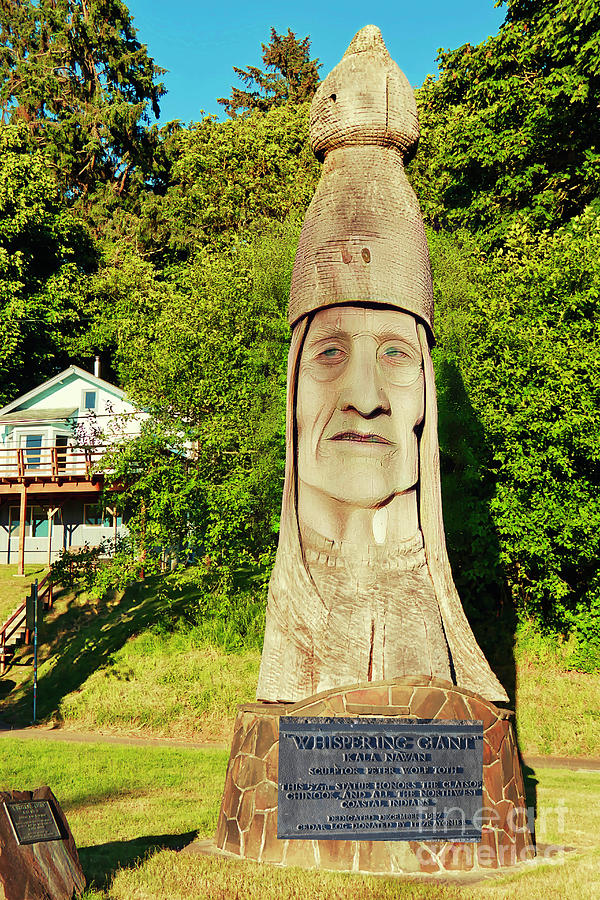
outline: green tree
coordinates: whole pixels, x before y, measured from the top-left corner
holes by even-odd
[[[96,277],[96,292],[106,315],[99,321],[92,338],[97,345],[113,344],[119,376],[130,392],[171,433],[175,422],[180,432],[180,445],[193,446],[210,508],[205,524],[211,553],[218,545],[226,556],[231,550],[225,531],[253,532],[258,546],[263,540],[261,529],[274,513],[272,500],[265,507],[263,490],[269,490],[265,473],[273,464],[279,475],[288,328],[286,320],[287,296],[298,225],[279,226],[270,235],[220,251],[203,251],[193,264],[175,272],[168,278],[157,276],[151,264],[133,256]],[[226,506],[237,503],[255,509],[251,517],[226,512]],[[249,523],[253,517],[262,524],[254,530]],[[252,482],[253,492],[240,486]]]
[[[232,87],[231,98],[219,98],[217,102],[223,105],[230,116],[235,117],[238,113],[256,109],[264,112],[275,106],[288,103],[303,103],[312,99],[319,82],[318,70],[322,67],[318,59],[310,59],[310,39],[307,35],[303,40],[299,40],[289,27],[287,34],[279,34],[271,27],[271,39],[268,45],[262,44],[262,58],[268,72],[250,65],[246,70],[234,66],[234,71],[249,90]]]
[[[111,213],[102,226],[109,253],[114,256],[125,252],[125,247],[134,248],[159,268],[185,262],[206,247],[218,248],[237,241],[242,233],[245,239],[267,230],[273,222],[282,222],[295,211],[304,212],[313,194],[319,176],[319,165],[308,147],[308,107],[307,103],[274,107],[264,114],[258,110],[220,123],[210,116],[188,128],[171,125],[161,129],[159,144],[154,159],[156,175],[161,183],[160,189],[139,192],[134,208],[112,198]]]
[[[272,226],[270,233],[217,251],[204,249],[191,264],[159,277],[150,262],[130,254],[118,266],[103,270],[95,279],[95,292],[104,314],[90,338],[96,346],[113,346],[119,374],[129,393],[150,412],[155,427],[118,456],[114,469],[119,507],[130,516],[139,546],[145,546],[150,559],[155,547],[173,542],[168,536],[176,533],[184,557],[202,559],[213,591],[231,603],[251,585],[262,594],[275,551],[285,454],[285,375],[288,334],[286,314],[290,277],[299,226],[298,221]]]
[[[419,152],[412,166],[413,182],[430,224],[452,229],[463,226],[486,233],[488,241],[501,238],[515,215],[525,212],[537,228],[555,227],[577,214],[598,195],[600,187],[600,9],[594,0],[508,0],[507,17],[498,34],[476,46],[467,44],[454,51],[439,52],[440,77],[427,80],[417,95],[423,135]]]
[[[62,186],[70,193],[85,193],[104,182],[121,194],[136,167],[148,171],[152,147],[151,135],[146,127],[151,109],[158,116],[158,101],[165,88],[155,80],[164,71],[155,66],[144,45],[139,42],[125,3],[119,0],[0,0],[0,103],[3,121],[25,122],[39,145],[51,160]]]
[[[96,254],[87,230],[62,203],[59,187],[42,153],[32,142],[27,127],[22,124],[0,126],[0,403],[5,403],[33,387],[68,364],[71,342],[90,326],[86,320],[87,276],[95,268]]]
[[[440,392],[443,468],[458,471],[459,482],[466,467],[480,483],[480,495],[495,526],[498,546],[485,545],[481,519],[463,503],[456,516],[463,531],[472,530],[474,552],[464,545],[462,582],[469,585],[471,605],[480,606],[490,570],[500,561],[520,617],[564,634],[576,633],[583,649],[574,661],[577,666],[600,666],[600,484],[600,432],[597,413],[600,403],[600,215],[590,207],[558,231],[539,234],[524,224],[513,224],[502,250],[484,257],[472,239],[442,234],[430,235],[437,285]],[[465,422],[469,420],[478,424],[480,447],[472,439],[464,446]],[[457,381],[463,385],[464,395],[457,404]],[[499,561],[488,556],[498,551]],[[473,466],[473,452],[480,454]]]

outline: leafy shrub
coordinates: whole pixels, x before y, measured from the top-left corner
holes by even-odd
[[[86,543],[82,548],[75,550],[61,550],[58,559],[51,565],[51,580],[53,584],[61,584],[66,587],[71,587],[76,584],[81,585],[87,590],[94,584],[99,566],[101,556],[105,555],[108,549],[104,544],[92,546]]]
[[[169,633],[179,629],[191,632],[199,646],[209,643],[220,647],[228,652],[254,648],[260,649],[262,645],[268,578],[271,566],[265,561],[258,575],[254,565],[232,577],[231,569],[227,567],[214,571],[206,561],[197,565],[179,569],[163,577],[156,587],[156,595],[160,602],[162,611],[155,623],[155,629],[160,633]]]

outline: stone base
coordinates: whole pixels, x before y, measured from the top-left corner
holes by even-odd
[[[383,682],[369,682],[324,692],[297,703],[257,703],[239,707],[216,835],[216,847],[240,857],[285,865],[378,874],[439,873],[455,871],[486,871],[515,865],[536,856],[528,821],[522,774],[509,711],[503,710],[476,694],[434,677],[406,677]],[[278,840],[277,835],[279,720],[281,716],[374,717],[482,721],[484,730],[483,765],[483,823],[481,843],[345,840]]]

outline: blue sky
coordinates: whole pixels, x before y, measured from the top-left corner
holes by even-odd
[[[187,122],[201,118],[201,111],[224,115],[215,98],[229,95],[232,85],[238,83],[231,67],[262,66],[261,43],[268,43],[271,25],[279,32],[285,32],[289,26],[301,39],[310,34],[312,55],[324,63],[320,73],[323,78],[339,60],[356,31],[370,23],[380,27],[389,51],[414,86],[421,84],[428,73],[435,74],[437,70],[435,59],[439,48],[453,49],[467,42],[476,43],[497,32],[505,14],[505,8],[495,9],[492,0],[417,0],[410,3],[377,0],[367,3],[350,0],[308,0],[288,6],[268,0],[242,3],[237,0],[202,2],[191,0],[126,0],[138,31],[138,38],[147,45],[155,63],[169,70],[163,78],[169,93],[161,101],[161,122],[177,119]]]

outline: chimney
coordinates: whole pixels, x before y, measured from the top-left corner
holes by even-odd
[[[101,363],[100,356],[96,354],[94,361],[94,376],[100,378],[101,376]]]

